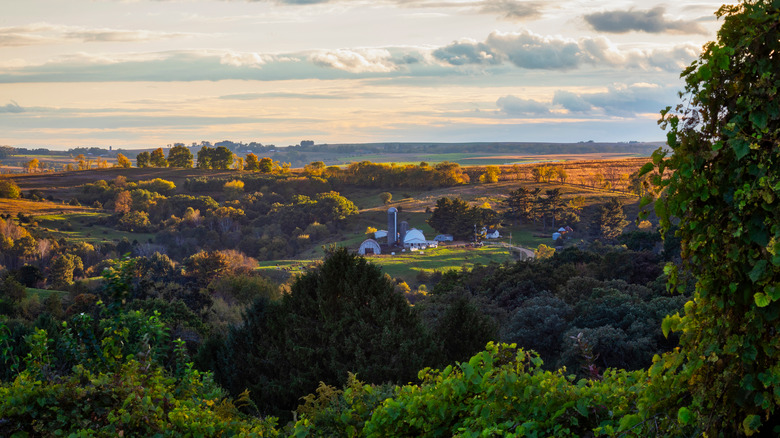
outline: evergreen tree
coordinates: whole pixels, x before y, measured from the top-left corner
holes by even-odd
[[[259,301],[245,315],[243,325],[232,330],[224,346],[217,353],[205,354],[211,366],[216,367],[216,377],[232,391],[241,391],[248,388],[258,406],[264,411],[279,414],[292,409],[298,404],[300,395],[313,392],[321,381],[333,385],[344,385],[351,371],[370,383],[405,382],[413,379],[420,367],[431,364],[434,350],[419,318],[380,268],[343,248],[330,251],[321,266],[297,279],[280,302]]]
[[[485,224],[484,219],[479,208],[475,207],[470,207],[468,203],[460,198],[453,198],[443,197],[438,200],[430,218],[427,221],[430,226],[440,233],[452,234],[455,239],[464,240],[472,240],[476,229],[480,228]]]
[[[625,213],[623,211],[623,204],[618,198],[612,198],[609,202],[599,207],[591,225],[591,230],[594,235],[607,240],[612,240],[617,238],[628,224]]]

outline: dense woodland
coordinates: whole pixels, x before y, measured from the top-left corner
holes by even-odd
[[[779,433],[780,375],[776,322],[780,312],[780,147],[780,102],[773,98],[780,83],[780,4],[758,0],[721,8],[724,23],[718,38],[685,73],[685,103],[662,114],[672,153],[659,148],[634,179],[644,206],[653,206],[661,231],[622,232],[627,222],[619,201],[604,203],[581,229],[590,238],[532,259],[420,275],[429,292],[411,302],[396,282],[370,261],[338,246],[327,247],[323,259],[298,276],[259,274],[254,258],[294,255],[358,213],[355,203],[342,195],[350,185],[382,189],[391,184],[447,187],[478,182],[456,164],[395,166],[360,163],[342,170],[313,162],[302,174],[271,161],[244,160],[252,169],[233,178],[190,178],[178,187],[171,180],[118,178],[85,183],[69,202],[112,212],[100,218],[118,229],[154,231],[153,241],[97,245],[48,237],[29,215],[4,216],[0,224],[2,264],[0,315],[0,436],[112,435],[289,436],[769,436]],[[579,201],[560,203],[554,190],[532,192],[519,183],[499,209],[441,197],[429,212],[434,229],[460,233],[459,217],[485,221],[531,221],[545,229],[565,214],[579,216]],[[176,151],[172,158],[212,167],[227,163],[218,148],[203,147],[197,158]],[[12,180],[1,181],[0,197],[47,200],[47,192],[26,193]],[[159,150],[136,163],[162,166],[171,160]],[[478,183],[491,184],[491,169],[479,169]],[[66,292],[30,293],[27,286],[44,286]]]

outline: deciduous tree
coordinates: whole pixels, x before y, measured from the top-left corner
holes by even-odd
[[[166,159],[162,148],[158,148],[151,152],[149,164],[153,167],[168,167],[168,162]]]
[[[172,147],[169,151],[167,160],[170,167],[181,168],[193,168],[193,155],[191,151],[186,147],[180,144]]]
[[[130,168],[132,164],[129,158],[128,158],[124,155],[120,153],[118,153],[116,158],[117,160],[117,167],[126,168]]]
[[[780,101],[777,97],[780,86],[780,3],[776,0],[747,0],[735,5],[723,5],[717,15],[724,19],[717,41],[706,44],[700,57],[682,73],[686,83],[683,101],[674,112],[669,108],[662,112],[662,124],[669,129],[666,140],[673,153],[668,157],[661,149],[652,155],[657,174],[652,178],[664,191],[654,205],[663,227],[669,229],[678,217],[684,268],[697,278],[694,300],[685,305],[685,312],[664,320],[664,332],[679,331],[681,350],[667,355],[650,370],[650,375],[657,375],[655,396],[679,408],[678,419],[711,436],[751,435],[759,431],[767,436],[776,434],[780,415],[780,338],[777,334],[777,319],[780,312],[780,161]],[[683,287],[677,268],[668,267],[671,289]]]
[[[144,151],[136,155],[136,164],[138,168],[145,168],[150,166],[151,156],[149,152]]]

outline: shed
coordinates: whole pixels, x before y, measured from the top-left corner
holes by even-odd
[[[363,255],[370,255],[377,254],[375,255],[381,254],[381,249],[379,244],[376,240],[372,239],[368,239],[362,242],[358,250],[358,254]]]

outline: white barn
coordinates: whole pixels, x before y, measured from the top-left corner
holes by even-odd
[[[405,236],[403,244],[405,248],[427,248],[428,243],[423,234],[421,230],[415,228],[408,230]]]

